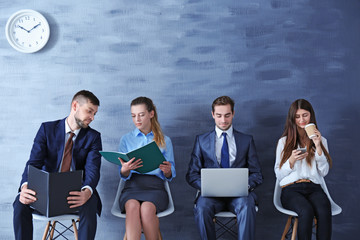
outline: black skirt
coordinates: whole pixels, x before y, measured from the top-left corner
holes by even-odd
[[[128,200],[133,199],[137,200],[141,203],[146,201],[151,202],[156,206],[156,213],[163,211],[167,208],[168,204],[168,196],[164,185],[164,181],[158,177],[153,175],[137,174],[133,173],[130,179],[126,181],[119,200],[119,204],[121,212],[124,213],[125,211],[125,204]]]

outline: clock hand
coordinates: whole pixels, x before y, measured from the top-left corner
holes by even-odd
[[[18,26],[18,27],[24,30],[29,33],[31,30],[29,31],[23,27],[19,25]]]
[[[30,32],[34,29],[41,25],[41,23],[38,24],[33,27],[33,28],[28,31],[29,32]]]

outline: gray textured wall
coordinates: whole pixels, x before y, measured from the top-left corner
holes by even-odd
[[[65,117],[68,113],[71,96],[80,89],[90,89],[101,99],[101,106],[92,127],[102,132],[104,150],[116,150],[121,136],[133,128],[129,112],[129,103],[135,97],[142,95],[152,98],[158,107],[160,122],[165,133],[173,139],[178,177],[171,183],[176,212],[160,221],[164,239],[198,239],[192,213],[194,190],[187,185],[184,178],[195,135],[213,128],[210,105],[213,99],[221,95],[229,95],[236,100],[235,128],[254,135],[265,178],[264,183],[257,191],[261,203],[257,221],[257,239],[279,239],[286,217],[276,211],[271,202],[275,178],[273,168],[276,143],[282,132],[286,114],[290,103],[298,98],[307,98],[314,105],[320,130],[327,139],[334,162],[333,167],[326,180],[333,198],[343,209],[343,213],[333,218],[333,239],[353,239],[359,225],[359,209],[357,203],[360,192],[358,174],[360,169],[358,144],[359,126],[359,77],[360,33],[359,1],[313,0],[242,0],[206,0],[114,1],[110,0],[88,1],[0,0],[0,99],[2,106],[0,121],[0,150],[2,154],[0,164],[0,183],[2,187],[0,198],[0,239],[13,239],[12,226],[12,202],[15,197],[23,168],[28,158],[34,136],[41,122]],[[11,14],[23,8],[38,10],[48,19],[51,29],[51,38],[43,50],[34,54],[22,54],[11,48],[4,35],[6,21]],[[112,216],[110,210],[118,182],[117,172],[110,163],[103,162],[98,189],[104,205],[97,231],[97,239],[120,239],[124,232],[124,220]],[[42,235],[44,223],[35,221],[36,240]]]

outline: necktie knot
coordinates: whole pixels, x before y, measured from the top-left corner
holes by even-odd
[[[73,136],[74,138],[75,133],[71,132],[70,131],[70,135],[68,140],[68,142],[70,138],[71,140],[72,141]]]

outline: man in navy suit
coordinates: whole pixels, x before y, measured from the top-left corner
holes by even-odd
[[[43,123],[38,131],[34,141],[29,160],[27,162],[23,173],[18,195],[13,203],[14,211],[13,221],[15,237],[17,239],[33,239],[33,231],[32,214],[34,210],[30,208],[29,204],[36,201],[36,193],[27,187],[28,175],[28,165],[50,172],[59,172],[63,163],[64,147],[66,142],[70,136],[73,136],[72,156],[70,170],[83,170],[83,185],[81,191],[72,191],[67,199],[71,208],[79,207],[79,239],[87,240],[95,238],[97,219],[96,213],[100,216],[102,204],[96,189],[100,176],[101,156],[99,152],[102,148],[101,138],[100,133],[88,126],[92,122],[100,104],[98,98],[92,93],[83,89],[73,97],[71,104],[71,110],[69,115],[66,119]]]
[[[260,166],[252,136],[237,131],[233,129],[232,122],[234,115],[234,102],[229,96],[223,96],[214,100],[212,107],[212,115],[216,125],[214,130],[197,136],[195,142],[186,177],[187,182],[193,187],[201,191],[201,178],[200,173],[202,168],[219,168],[223,167],[240,168],[249,168],[249,195],[246,197],[203,197],[199,195],[194,210],[195,220],[202,240],[212,240],[216,238],[215,227],[213,220],[215,214],[224,210],[228,210],[237,215],[238,233],[238,239],[245,240],[255,239],[255,220],[256,212],[255,208],[256,196],[253,191],[258,185],[262,183],[262,176]]]

